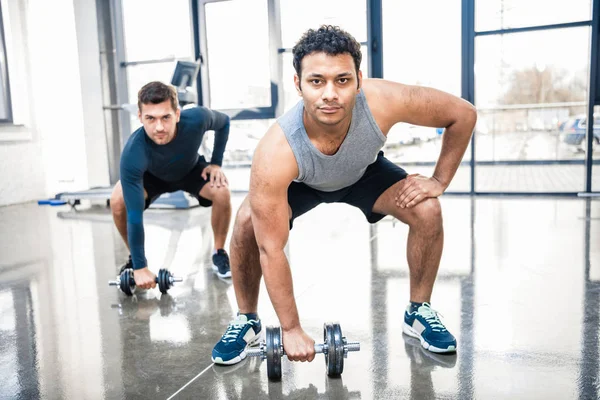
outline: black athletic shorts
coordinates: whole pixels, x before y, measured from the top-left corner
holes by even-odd
[[[312,188],[303,183],[293,182],[288,189],[288,202],[292,210],[292,218],[290,222],[290,229],[292,228],[293,220],[322,203],[345,203],[359,208],[371,224],[381,220],[385,215],[372,212],[373,207],[378,198],[390,187],[399,181],[407,177],[407,172],[384,157],[384,152],[380,151],[375,162],[368,166],[363,176],[353,185],[331,192],[320,191]]]
[[[143,186],[148,196],[145,203],[145,208],[149,208],[150,204],[163,194],[183,190],[196,198],[201,206],[208,207],[212,205],[211,201],[200,196],[199,192],[208,181],[202,178],[202,172],[205,167],[209,165],[203,156],[200,156],[194,168],[181,180],[173,182],[166,182],[147,172],[144,173],[143,180]]]

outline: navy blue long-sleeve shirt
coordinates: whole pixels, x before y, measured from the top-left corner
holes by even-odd
[[[215,138],[211,164],[221,165],[229,133],[229,117],[222,113],[200,106],[181,111],[180,120],[177,124],[176,135],[172,141],[164,145],[159,145],[155,143],[148,137],[144,128],[140,127],[129,138],[122,153],[120,167],[121,182],[127,213],[128,240],[134,269],[146,268],[147,264],[144,247],[143,213],[145,204],[143,182],[143,176],[146,171],[160,179],[167,182],[174,182],[182,179],[193,169],[199,158],[198,150],[201,144],[205,131],[215,130]]]

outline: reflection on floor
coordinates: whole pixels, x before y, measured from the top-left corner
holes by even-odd
[[[165,296],[154,290],[129,298],[107,284],[127,255],[106,208],[70,212],[68,208],[45,208],[30,204],[0,208],[0,398],[145,398],[256,399],[260,398],[311,399],[421,399],[444,398],[467,399],[599,399],[600,343],[600,201],[573,199],[443,197],[446,246],[432,302],[459,341],[457,355],[437,355],[423,350],[417,341],[401,334],[402,313],[408,299],[408,273],[405,250],[407,227],[389,218],[369,227],[358,210],[342,205],[323,205],[297,220],[287,247],[295,283],[295,292],[303,326],[317,340],[321,339],[323,321],[339,321],[348,339],[361,342],[361,352],[349,354],[341,379],[327,379],[322,355],[312,363],[283,363],[283,381],[268,382],[265,362],[254,358],[231,367],[212,366],[209,353],[237,308],[232,286],[214,275],[209,265],[212,242],[209,210],[198,208],[184,211],[150,210],[145,214],[147,255],[152,270],[165,267],[185,279]],[[263,286],[258,308],[265,325],[278,323]],[[236,208],[242,197],[234,198]]]

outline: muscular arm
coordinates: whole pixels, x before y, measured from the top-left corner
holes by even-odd
[[[227,115],[217,111],[203,107],[201,108],[205,115],[205,130],[215,130],[215,135],[214,146],[210,163],[212,164],[221,166],[226,145],[228,140],[230,125],[230,119]]]
[[[362,85],[369,105],[382,131],[385,135],[393,125],[399,122],[404,122],[416,125],[446,128],[442,138],[442,148],[434,172],[433,177],[446,189],[454,176],[468,146],[477,118],[476,110],[473,105],[462,99],[447,93],[434,89],[425,87],[405,85],[385,80],[365,79]]]
[[[142,149],[135,148],[128,151],[124,151],[121,161],[120,168],[122,189],[127,212],[127,236],[134,268],[136,270],[147,267],[147,261],[145,255],[144,243],[145,237],[143,223],[143,213],[145,204],[143,184],[143,176],[147,162],[145,154]]]
[[[251,209],[252,221],[260,254],[260,261],[266,286],[272,303],[279,319],[282,329],[286,331],[294,329],[300,326],[297,308],[294,297],[292,277],[288,261],[284,251],[289,235],[289,208],[287,198],[288,187],[292,181],[298,174],[298,169],[295,158],[280,128],[276,123],[267,133],[257,147],[253,160],[251,173],[249,197]]]

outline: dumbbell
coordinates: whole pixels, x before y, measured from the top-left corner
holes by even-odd
[[[350,351],[360,351],[360,342],[349,342],[343,337],[340,325],[337,323],[326,323],[323,325],[324,339],[324,344],[315,344],[314,349],[316,353],[324,353],[327,375],[331,377],[336,377],[342,374],[344,366],[344,360]],[[285,352],[283,346],[280,327],[271,326],[266,327],[266,335],[265,342],[261,342],[259,349],[248,349],[247,356],[253,357],[260,357],[267,360],[267,374],[269,379],[274,380],[280,380],[282,375],[281,364],[281,359]]]
[[[129,268],[122,271],[122,273],[113,281],[108,282],[109,286],[118,286],[122,292],[129,296],[133,295],[136,286],[133,273],[133,269]],[[160,292],[165,294],[174,283],[175,282],[181,282],[184,280],[179,277],[174,277],[167,269],[160,269],[156,277],[155,281],[158,285]]]

